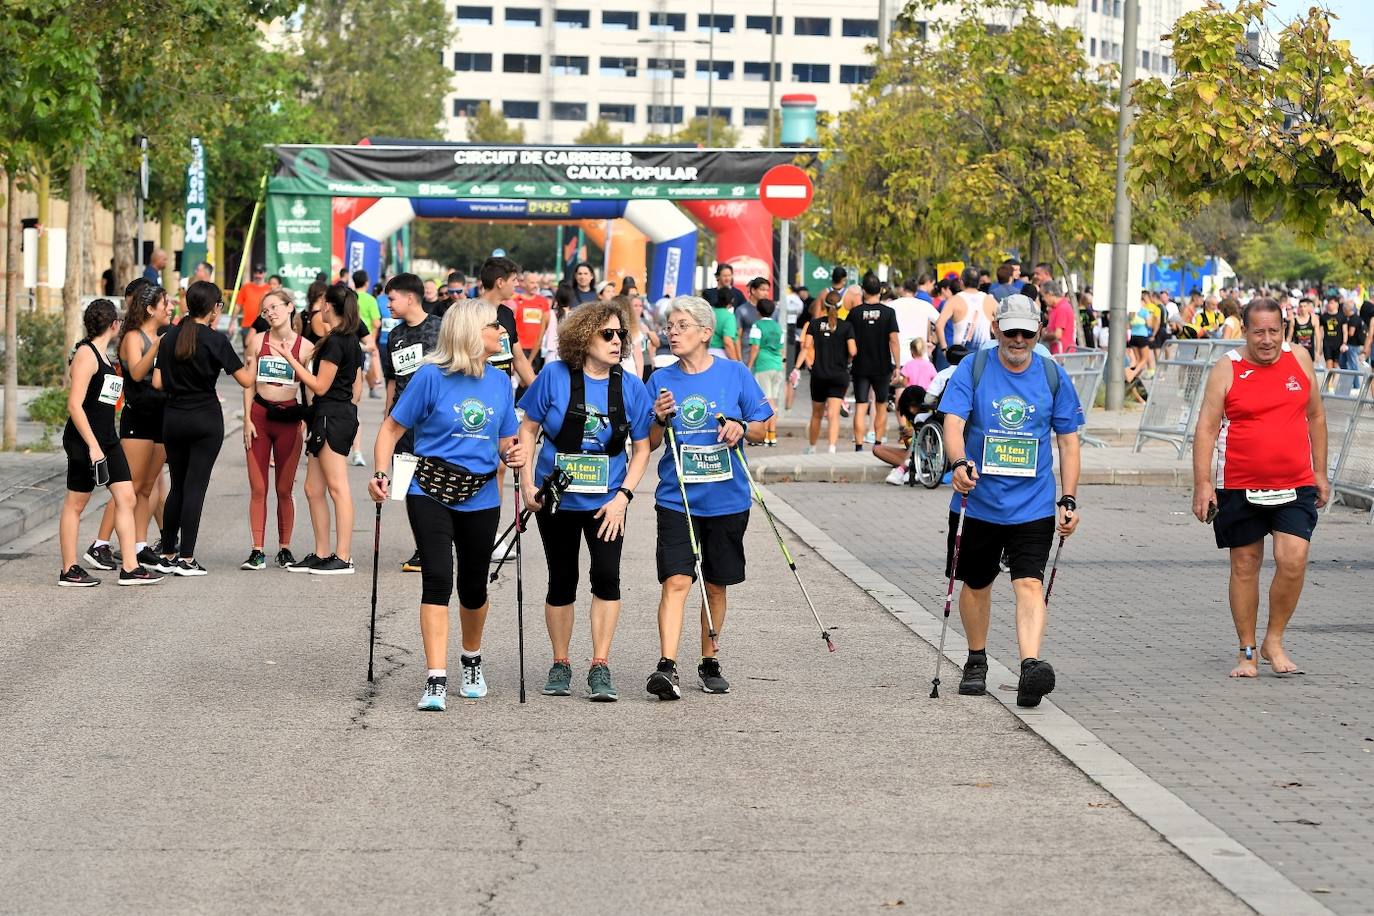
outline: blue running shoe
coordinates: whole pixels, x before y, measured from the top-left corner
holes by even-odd
[[[461,656],[462,680],[460,688],[460,694],[463,698],[472,699],[485,697],[487,693],[487,687],[483,674],[480,656],[473,657]]]
[[[446,710],[446,677],[430,677],[427,681],[426,688],[417,706],[418,711],[424,711],[441,712]]]

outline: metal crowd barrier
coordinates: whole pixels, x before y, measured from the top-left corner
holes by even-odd
[[[1075,352],[1056,355],[1052,358],[1062,366],[1073,383],[1083,411],[1086,429],[1087,417],[1094,407],[1097,392],[1102,382],[1107,358],[1106,351],[1079,347]],[[1095,447],[1105,447],[1106,443],[1080,432],[1082,443]]]
[[[1195,340],[1177,340],[1174,358],[1157,361],[1155,377],[1149,383],[1146,403],[1133,450],[1138,453],[1147,439],[1157,439],[1173,445],[1180,460],[1187,453],[1195,435],[1198,411],[1201,405],[1207,374],[1222,353],[1242,345],[1242,340],[1199,339]]]
[[[1369,523],[1374,524],[1374,379],[1362,371],[1342,370],[1328,370],[1317,375],[1323,389],[1322,400],[1326,410],[1328,433],[1328,460],[1333,497],[1327,509],[1339,498],[1346,503],[1368,503],[1370,507]],[[1330,392],[1324,390],[1332,378],[1334,383]]]

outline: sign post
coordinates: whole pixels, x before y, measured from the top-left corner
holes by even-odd
[[[810,178],[804,170],[794,165],[785,164],[771,167],[759,182],[759,199],[770,214],[782,220],[778,272],[775,284],[775,297],[785,304],[790,270],[790,221],[806,211],[814,196],[814,187]]]

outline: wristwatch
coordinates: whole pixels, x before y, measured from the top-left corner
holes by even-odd
[[[961,467],[967,467],[971,469],[975,467],[975,463],[966,457],[957,460],[951,464],[951,472],[957,471]]]
[[[628,502],[632,501],[634,497],[634,492],[624,486],[617,488],[617,493],[624,495]]]
[[[1075,496],[1071,494],[1065,494],[1057,501],[1056,505],[1064,508],[1070,512],[1076,511],[1077,506]]]

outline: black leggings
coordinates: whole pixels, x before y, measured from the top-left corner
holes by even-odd
[[[224,422],[220,407],[216,404],[188,410],[169,407],[165,410],[163,437],[170,474],[170,488],[166,499],[162,531],[164,550],[173,544],[181,555],[194,557],[201,518],[213,468],[224,439]]]
[[[552,513],[547,505],[537,513],[536,519],[548,566],[548,586],[546,601],[550,606],[559,607],[575,604],[579,576],[580,539],[586,541],[590,558],[590,579],[592,596],[607,601],[620,601],[620,569],[623,540],[623,534],[609,543],[596,536],[602,520],[595,517],[595,511],[571,511],[562,509]]]
[[[460,607],[473,610],[483,607],[487,601],[490,560],[500,519],[500,507],[471,511],[456,511],[424,495],[409,494],[406,498],[407,515],[416,538],[421,562],[422,604],[448,605],[452,594],[454,578],[454,553],[456,547],[458,567],[458,590]]]

